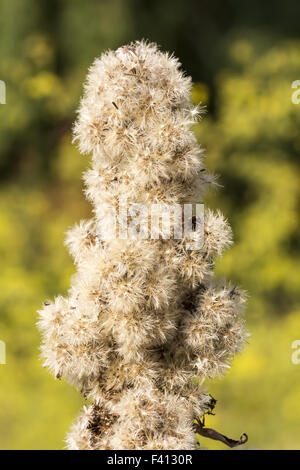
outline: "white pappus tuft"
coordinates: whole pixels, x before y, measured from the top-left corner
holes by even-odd
[[[67,232],[66,244],[77,266],[77,272],[72,279],[68,295],[46,303],[39,313],[39,327],[43,335],[42,354],[46,364],[57,378],[63,377],[82,391],[93,403],[83,410],[67,437],[68,449],[196,449],[193,419],[207,413],[209,397],[202,388],[203,380],[225,373],[233,357],[242,347],[246,336],[243,318],[245,293],[226,283],[220,284],[213,280],[214,259],[231,245],[231,231],[222,214],[204,210],[204,244],[200,250],[186,250],[184,239],[140,239],[102,238],[101,232],[108,232],[113,222],[110,209],[119,210],[120,197],[126,196],[128,203],[181,205],[188,201],[198,202],[214,178],[204,170],[203,154],[190,127],[203,111],[191,103],[191,79],[183,73],[176,58],[160,51],[154,43],[136,42],[104,54],[92,64],[88,74],[74,129],[74,138],[82,153],[91,154],[91,167],[85,174],[86,195],[93,205],[94,216],[91,220],[83,221]]]

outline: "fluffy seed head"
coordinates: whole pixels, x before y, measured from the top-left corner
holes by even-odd
[[[121,198],[126,197],[127,204],[142,203],[148,210],[154,204],[166,207],[191,202],[199,203],[207,187],[214,179],[205,172],[202,152],[191,129],[201,110],[190,101],[191,80],[182,71],[177,59],[159,50],[155,44],[137,42],[104,54],[94,62],[89,71],[74,130],[74,138],[82,152],[91,154],[91,166],[85,174],[86,195],[93,205],[94,216],[91,220],[83,221],[68,231],[66,243],[77,267],[67,296],[46,303],[40,313],[39,326],[43,335],[42,354],[46,364],[57,378],[63,377],[76,386],[92,401],[92,406],[84,409],[67,438],[69,449],[187,449],[196,447],[192,418],[207,413],[210,398],[201,387],[205,379],[225,372],[233,356],[241,347],[246,336],[242,319],[244,294],[236,288],[226,284],[220,285],[212,281],[214,260],[231,244],[231,231],[222,214],[204,210],[204,243],[200,249],[187,250],[186,239],[166,238],[167,229],[163,227],[157,239],[120,237],[120,226],[113,237],[115,215],[122,206]]]

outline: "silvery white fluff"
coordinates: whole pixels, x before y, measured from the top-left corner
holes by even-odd
[[[190,95],[191,79],[183,74],[177,59],[158,50],[155,44],[137,42],[103,54],[90,68],[74,131],[81,152],[93,154],[91,168],[85,173],[86,193],[94,208],[94,219],[81,222],[68,232],[66,243],[77,266],[77,272],[72,281],[68,296],[55,298],[54,302],[46,302],[40,313],[39,326],[43,335],[42,353],[46,364],[57,378],[64,377],[80,389],[93,404],[83,410],[67,437],[68,449],[191,449],[197,447],[192,420],[208,411],[211,398],[202,389],[203,380],[225,373],[232,358],[241,349],[246,335],[242,317],[245,294],[228,284],[213,281],[213,262],[231,243],[231,231],[222,214],[205,210],[203,247],[199,250],[186,250],[185,239],[123,239],[111,236],[104,240],[101,235],[110,231],[114,225],[111,207],[118,209],[122,198],[126,195],[128,205],[134,201],[149,206],[154,203],[181,204],[191,201],[200,202],[206,188],[214,179],[204,171],[202,153],[190,128],[196,121],[200,111],[192,105]]]

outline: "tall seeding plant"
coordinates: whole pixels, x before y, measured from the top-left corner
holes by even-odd
[[[203,381],[225,373],[234,355],[242,348],[246,335],[242,317],[245,294],[233,285],[215,281],[213,277],[214,260],[231,244],[231,231],[223,215],[205,209],[203,224],[194,224],[193,239],[204,233],[203,244],[197,249],[187,248],[188,236],[166,238],[162,227],[160,237],[146,238],[141,230],[130,236],[122,218],[117,226],[115,220],[126,197],[127,208],[136,203],[148,208],[160,204],[166,207],[181,207],[190,201],[199,202],[214,178],[207,174],[203,165],[203,155],[191,130],[199,115],[199,109],[191,103],[191,79],[182,73],[178,59],[159,51],[156,45],[143,42],[137,42],[103,54],[90,68],[74,131],[81,152],[93,155],[91,167],[85,174],[86,194],[93,205],[94,217],[77,225],[67,233],[66,243],[77,266],[67,297],[57,297],[53,302],[47,301],[40,313],[39,326],[43,335],[42,356],[57,379],[62,377],[79,388],[92,404],[84,408],[67,437],[68,449],[196,449],[196,431],[232,446],[245,442],[246,436],[234,441],[205,426],[203,417],[214,408],[215,400],[203,390]],[[135,219],[133,209],[127,213],[129,229]],[[176,222],[173,216],[173,230]]]

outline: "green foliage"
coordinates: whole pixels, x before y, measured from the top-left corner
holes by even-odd
[[[299,42],[287,42],[258,53],[252,43],[242,40],[231,45],[229,66],[216,78],[218,108],[216,119],[206,118],[197,128],[198,138],[208,150],[207,165],[220,176],[220,182],[225,187],[212,194],[206,203],[222,208],[233,227],[235,244],[218,263],[217,274],[233,279],[249,291],[248,314],[248,323],[251,335],[247,350],[234,361],[232,369],[224,380],[216,382],[210,390],[220,400],[216,417],[208,419],[207,424],[237,438],[245,430],[250,436],[248,448],[298,448],[297,428],[300,416],[299,399],[299,371],[291,360],[292,351],[291,344],[300,334],[299,215],[300,190],[299,159],[299,140],[300,108],[293,104],[291,84],[297,75],[300,65]],[[201,439],[202,445],[209,445]]]
[[[218,111],[216,119],[207,118],[196,128],[199,139],[208,150],[208,167],[221,176],[219,183],[224,186],[219,192],[213,193],[207,203],[221,208],[227,213],[233,228],[235,244],[222,259],[218,265],[220,275],[226,275],[242,283],[251,292],[250,307],[257,316],[271,314],[285,315],[300,304],[299,280],[299,211],[300,189],[299,160],[299,134],[300,115],[299,108],[291,102],[291,84],[299,69],[298,43],[289,42],[274,47],[259,55],[252,45],[244,40],[233,44],[230,50],[232,59],[227,68],[216,78]]]
[[[58,186],[45,191],[31,187],[23,188],[11,185],[3,188],[0,194],[0,222],[1,258],[3,262],[0,277],[1,286],[0,305],[1,311],[0,332],[1,338],[6,344],[7,354],[6,365],[0,366],[0,401],[2,405],[0,412],[0,440],[2,449],[27,449],[62,448],[65,431],[82,403],[77,392],[67,385],[57,383],[43,367],[39,357],[39,347],[40,339],[36,327],[36,311],[45,299],[67,289],[70,276],[73,272],[73,266],[63,246],[63,235],[68,226],[86,213],[80,197],[81,189],[78,183],[76,190],[68,186],[64,180]]]

